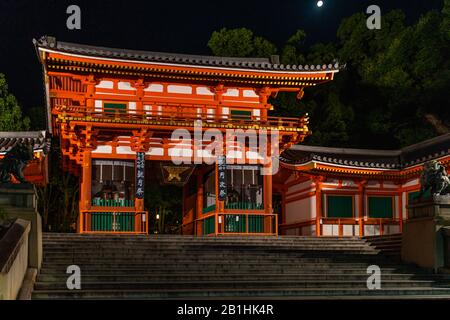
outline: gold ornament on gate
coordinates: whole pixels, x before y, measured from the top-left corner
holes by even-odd
[[[190,167],[186,167],[168,166],[163,166],[164,170],[169,174],[167,178],[167,181],[170,182],[174,180],[181,182],[181,174],[182,174],[188,170],[190,169]]]

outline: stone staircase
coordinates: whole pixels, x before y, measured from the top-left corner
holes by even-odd
[[[365,239],[328,237],[204,237],[182,236],[143,236],[44,234],[44,263],[36,282],[32,298],[37,299],[234,299],[238,298],[289,299],[309,299],[344,298],[348,299],[379,298],[450,298],[450,275],[431,275],[413,266],[403,265],[382,254]],[[65,284],[69,275],[65,272],[69,265],[78,265],[81,269],[81,290],[68,290]],[[371,290],[367,289],[367,267],[374,264],[381,267],[381,290]]]
[[[401,261],[402,234],[391,234],[393,235],[373,236],[369,236],[363,237],[367,242],[381,253],[386,256],[390,257],[392,259],[397,261]]]

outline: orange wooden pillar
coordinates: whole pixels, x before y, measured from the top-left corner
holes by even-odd
[[[404,207],[403,202],[403,194],[404,193],[400,192],[398,194],[398,206],[399,214],[398,212],[399,222],[399,232],[402,233],[403,231],[403,211]]]
[[[273,205],[272,200],[273,202],[272,196],[273,198],[272,181],[272,174],[268,174],[264,176],[264,191],[265,205],[264,203],[265,211],[266,213],[271,214],[273,211]]]
[[[320,177],[315,177],[314,181],[315,185],[316,205],[316,236],[321,236],[322,234],[321,221],[323,215],[322,198],[322,187],[323,177],[319,176]]]
[[[285,224],[286,222],[286,193],[287,191],[284,187],[281,194],[281,224]],[[279,228],[278,225],[277,228]],[[279,232],[280,234],[282,233],[280,232]]]
[[[85,226],[87,221],[84,221],[84,210],[91,210],[91,203],[92,171],[92,167],[91,163],[92,157],[90,150],[85,150],[83,153],[81,176],[80,194],[80,198],[78,226],[78,232],[81,233],[87,231]]]
[[[365,187],[367,183],[367,181],[361,181],[358,183],[358,187],[359,205],[358,203],[359,208],[358,217],[359,231],[359,235],[360,237],[364,236],[364,228],[365,222],[364,224],[365,208],[365,200],[364,202],[365,194]]]
[[[216,160],[215,165],[215,235],[218,235],[219,231],[218,216],[220,203],[219,205],[219,195],[218,170],[218,163]]]
[[[91,74],[85,79],[84,83],[86,86],[86,95],[85,93],[86,101],[85,99],[86,103],[87,110],[92,112],[95,111],[95,105],[94,98],[95,90],[95,86],[97,83],[93,74]]]
[[[133,85],[134,88],[136,88],[136,95],[137,99],[136,104],[136,109],[138,113],[143,113],[144,109],[143,103],[143,99],[145,94],[144,92],[145,86],[144,80],[142,79],[138,79]]]
[[[195,215],[193,218],[194,222],[195,221],[200,218],[203,212],[203,191],[204,193],[203,186],[203,172],[200,168],[197,173],[197,189],[196,210]],[[195,229],[195,235],[202,234],[203,227],[199,224]]]
[[[266,167],[266,175],[263,176],[263,191],[264,203],[265,213],[268,214],[272,214],[273,212],[273,185],[272,181],[273,177],[271,173],[271,163],[270,166]],[[264,224],[264,232],[267,233],[274,233],[277,231],[272,229],[271,219],[264,219],[265,223]],[[279,226],[275,226],[276,229]]]

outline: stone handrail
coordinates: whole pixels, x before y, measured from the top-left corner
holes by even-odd
[[[31,222],[23,219],[17,219],[9,229],[0,241],[0,300],[5,299],[16,299],[28,266],[28,239],[31,228]]]
[[[27,236],[31,228],[31,223],[28,221],[20,219],[17,219],[15,223],[11,227],[0,242],[0,273],[8,273],[20,249],[22,244]]]

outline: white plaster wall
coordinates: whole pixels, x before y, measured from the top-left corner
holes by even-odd
[[[98,145],[96,149],[91,152],[93,153],[102,153],[111,154],[112,152],[112,146],[106,145],[100,145],[99,147]]]
[[[239,90],[237,89],[228,89],[223,95],[223,96],[228,97],[238,97],[239,95]]]
[[[344,225],[343,228],[343,235],[346,236],[359,236],[359,226],[357,225]]]
[[[357,186],[357,185],[354,181],[350,180],[343,180],[342,185],[344,186],[348,186],[353,187]]]
[[[117,154],[134,154],[137,152],[132,151],[130,147],[128,146],[118,146],[116,149]]]
[[[286,204],[286,223],[292,223],[302,221],[307,221],[315,219],[315,196],[306,198],[292,202]]]
[[[397,186],[393,183],[389,181],[385,181],[384,183],[383,181],[383,186],[389,188],[396,188]]]
[[[378,181],[370,180],[369,180],[366,186],[366,189],[377,189],[381,186],[380,185]]]
[[[170,93],[187,94],[192,94],[192,87],[190,86],[172,85],[169,85],[168,88],[168,92]]]
[[[119,82],[118,85],[118,89],[121,90],[136,90],[136,88],[132,87],[130,83],[128,82]]]
[[[155,156],[163,156],[164,154],[164,149],[162,148],[153,148],[151,147],[146,153],[146,155]]]
[[[96,88],[107,89],[113,89],[114,85],[113,81],[109,81],[103,80],[97,85],[96,84]]]
[[[380,226],[378,225],[365,225],[364,228],[364,234],[365,236],[380,235]]]
[[[305,189],[309,187],[313,188],[314,187],[314,183],[310,180],[308,181],[293,185],[294,186],[289,187],[287,193],[289,194],[300,190]],[[290,180],[289,178],[288,181]]]
[[[404,185],[403,183],[403,187],[413,186],[418,184],[419,183],[419,179],[415,179],[411,180],[407,182]]]
[[[255,92],[254,90],[245,90],[244,89],[243,94],[244,97],[259,98],[259,97]]]
[[[98,112],[102,112],[103,110],[103,105],[102,100],[95,100],[95,111]]]
[[[130,114],[134,114],[136,113],[136,109],[137,107],[136,102],[129,102],[128,107]]]
[[[199,95],[204,95],[213,96],[214,94],[215,93],[211,92],[209,88],[205,87],[197,87],[196,89],[196,93]]]
[[[151,84],[143,91],[150,92],[159,92],[159,93],[163,92],[163,85],[161,84]]]

